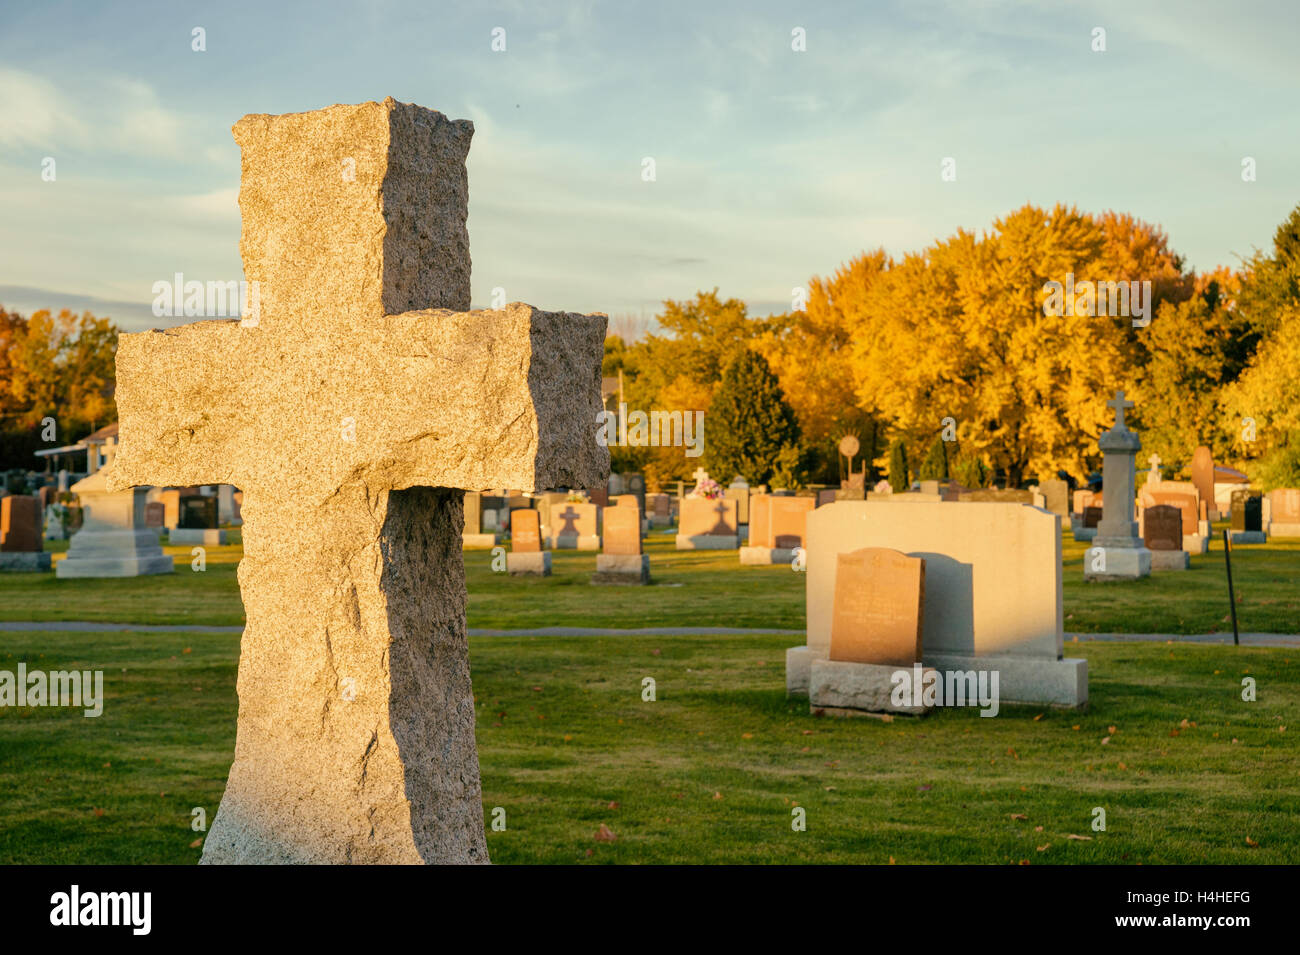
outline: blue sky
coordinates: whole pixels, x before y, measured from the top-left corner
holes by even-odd
[[[469,165],[474,303],[485,307],[497,285],[509,298],[548,308],[652,317],[662,301],[716,286],[761,314],[790,308],[791,289],[870,248],[909,251],[962,227],[978,230],[1025,202],[1127,211],[1162,226],[1192,267],[1206,270],[1263,246],[1300,197],[1300,133],[1293,99],[1300,86],[1300,3],[1124,2],[642,3],[547,2],[493,3],[24,3],[0,1],[0,302],[11,307],[89,307],[134,329],[170,323],[149,316],[152,284],[177,272],[205,281],[239,278],[238,151],[229,128],[243,114],[291,112],[395,96],[477,124]],[[956,159],[957,181],[940,180],[943,157]],[[1256,159],[1258,181],[1242,182],[1241,161]],[[1106,53],[1090,50],[1094,27],[1106,29]],[[506,28],[506,52],[491,51],[491,31]],[[195,26],[206,30],[206,53],[190,50]],[[655,158],[657,181],[642,181],[642,158]],[[807,52],[791,50],[793,28],[806,30]],[[57,180],[41,181],[46,156],[56,158]]]

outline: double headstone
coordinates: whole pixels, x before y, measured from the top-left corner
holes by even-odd
[[[1263,529],[1263,496],[1261,492],[1250,490],[1237,490],[1232,493],[1231,504],[1231,540],[1233,544],[1252,543],[1263,543],[1267,539]]]
[[[1151,571],[1172,570],[1186,570],[1189,565],[1189,552],[1183,548],[1184,532],[1184,516],[1179,507],[1169,504],[1157,504],[1143,508],[1143,529],[1145,546],[1151,551]]]
[[[793,560],[795,548],[804,548],[807,515],[816,509],[816,497],[756,495],[750,500],[750,537],[747,545],[740,548],[739,557],[741,565],[788,564]]]

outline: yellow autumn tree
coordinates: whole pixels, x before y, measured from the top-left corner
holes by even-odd
[[[1143,402],[1136,371],[1141,357],[1133,316],[1092,316],[1044,308],[1048,284],[1151,281],[1151,315],[1164,299],[1187,294],[1180,262],[1157,229],[1124,215],[1093,216],[1059,205],[1047,211],[1029,205],[995,222],[991,231],[981,236],[963,230],[919,253],[886,260],[872,280],[856,291],[845,289],[836,306],[844,310],[852,338],[850,364],[860,407],[879,409],[911,447],[926,448],[951,418],[960,444],[1014,485],[1064,469],[1082,478],[1098,462],[1096,439],[1114,418],[1106,403],[1119,387]],[[1095,296],[1070,301],[1078,311],[1097,310]]]

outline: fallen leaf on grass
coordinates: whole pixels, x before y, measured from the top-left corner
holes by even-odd
[[[1106,736],[1100,741],[1103,746],[1109,743],[1111,738],[1110,736]]]
[[[1034,831],[1037,832],[1043,832],[1045,828],[1041,825],[1034,827]]]
[[[1043,852],[1050,848],[1051,843],[1047,843],[1037,847],[1037,852]]]
[[[203,838],[201,837],[189,844],[189,848],[197,848],[201,847],[203,842]]]
[[[1246,835],[1245,840],[1248,847],[1255,848],[1259,847],[1259,843],[1254,840],[1250,837]]]
[[[105,810],[101,808],[93,808],[93,813],[95,817],[100,818],[105,815]]]
[[[742,735],[742,739],[751,739],[753,738],[753,734],[751,733],[743,733]]]
[[[1084,841],[1092,841],[1092,837],[1083,835],[1073,834],[1067,834],[1067,840]]]
[[[612,801],[607,804],[607,809],[612,810],[616,810],[620,808],[620,803],[616,801]]]
[[[1019,813],[1012,813],[1009,817],[1013,820],[1027,820],[1028,818],[1027,814]]]
[[[1044,714],[1040,713],[1033,717],[1033,721],[1037,721],[1041,720]]]
[[[595,836],[596,841],[603,842],[613,843],[617,838],[615,834],[606,824],[602,823],[598,831]]]
[[[715,791],[715,792],[712,798],[716,801],[717,800],[721,800],[724,798],[720,791]]]

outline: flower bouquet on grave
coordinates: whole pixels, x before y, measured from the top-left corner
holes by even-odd
[[[690,497],[710,499],[715,499],[723,497],[723,489],[717,482],[710,478],[703,478],[689,494]]]
[[[588,503],[589,498],[586,492],[578,490],[571,490],[566,499],[566,503],[581,504]]]

